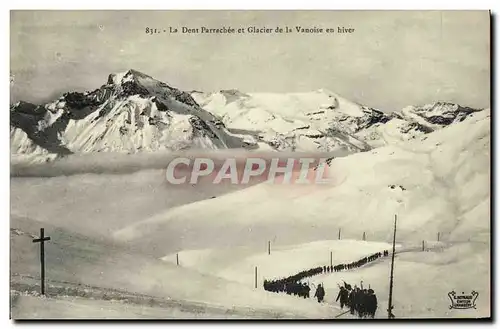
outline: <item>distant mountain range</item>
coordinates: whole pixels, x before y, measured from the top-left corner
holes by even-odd
[[[413,138],[462,121],[471,114],[481,110],[444,102],[439,102],[422,106],[411,106],[390,114],[352,102],[328,90],[321,90],[305,93],[244,93],[237,90],[226,90],[214,93],[190,92],[181,91],[134,69],[119,74],[110,74],[106,83],[96,90],[83,93],[69,92],[49,103],[37,105],[21,101],[10,106],[11,132],[11,156],[20,161],[38,162],[51,160],[72,153],[105,152],[123,152],[127,153],[165,151],[176,151],[186,149],[216,149],[235,148],[304,151],[331,151],[342,149],[357,152]]]

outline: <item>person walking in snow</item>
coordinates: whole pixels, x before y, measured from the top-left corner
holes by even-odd
[[[377,298],[372,289],[370,289],[368,290],[367,301],[367,314],[372,318],[374,318],[377,308]]]
[[[368,298],[367,300],[368,294],[368,293],[367,289],[360,289],[359,293],[358,310],[358,316],[361,318],[367,316],[367,306]]]
[[[310,288],[308,284],[304,283],[304,298],[310,298]]]
[[[340,289],[339,293],[336,299],[336,301],[339,301],[340,299],[340,306],[342,310],[345,304],[346,305],[347,305],[348,299],[348,294],[349,294],[347,290],[344,286],[341,286]]]
[[[348,300],[348,304],[350,311],[351,314],[354,315],[355,307],[354,301],[355,297],[355,290],[350,288],[352,287],[350,286],[346,289],[349,291]]]
[[[357,313],[359,309],[359,288],[356,286],[355,285],[350,294],[349,300],[350,302],[350,310],[351,314],[355,314],[355,312]]]
[[[319,284],[315,293],[315,296],[313,297],[317,297],[318,301],[318,303],[321,303],[323,301],[325,294],[325,293],[324,289],[321,284]]]

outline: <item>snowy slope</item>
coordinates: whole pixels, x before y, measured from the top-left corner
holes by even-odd
[[[94,319],[115,319],[119,320],[134,319],[240,319],[245,317],[241,314],[225,314],[222,310],[218,312],[207,312],[205,309],[198,307],[191,310],[187,306],[176,307],[167,307],[155,305],[150,305],[151,298],[146,299],[140,304],[111,300],[93,299],[71,296],[56,296],[47,298],[14,292],[15,296],[12,305],[12,317],[17,320],[48,319],[81,319],[85,320]]]
[[[22,129],[29,136],[28,140],[17,139],[12,141],[15,152],[24,154],[30,153],[29,146],[33,142],[52,153],[62,155],[77,152],[118,152],[133,153],[143,151],[167,151],[191,148],[200,149],[215,149],[247,146],[255,142],[251,137],[245,138],[228,132],[222,124],[212,115],[199,107],[189,94],[181,91],[142,73],[132,70],[118,74],[111,74],[106,84],[94,91],[85,93],[71,92],[52,102],[39,106],[27,103],[18,103],[11,106],[11,127]]]
[[[296,319],[304,319],[308,317],[271,310],[256,310],[226,306],[195,304],[182,301],[169,301],[142,295],[131,301],[130,296],[136,297],[132,294],[126,293],[116,299],[110,291],[106,291],[103,298],[92,297],[88,298],[79,296],[65,295],[46,297],[41,297],[28,293],[21,293],[13,292],[12,317],[17,320],[46,319],[82,319],[86,320],[93,319],[116,319],[120,320],[133,319],[196,319],[200,320],[205,319]]]
[[[294,243],[326,239],[330,239],[341,226],[346,237],[359,238],[364,230],[372,240],[389,241],[394,214],[400,214],[399,238],[406,240],[419,241],[423,239],[434,239],[439,231],[442,238],[448,240],[468,240],[489,241],[490,161],[490,110],[479,112],[465,121],[425,136],[420,140],[413,140],[333,160],[329,170],[333,177],[332,184],[310,186],[294,185],[290,186],[262,184],[219,197],[174,208],[118,231],[115,238],[132,244],[145,242],[161,249],[163,232],[177,232],[181,239],[183,249],[202,249],[215,244],[222,246],[251,243],[278,237],[282,243]],[[219,238],[224,227],[224,239]]]
[[[258,316],[270,318],[285,317],[320,317],[330,317],[335,313],[333,309],[320,308],[303,300],[291,300],[283,296],[270,295],[253,287],[253,283],[242,284],[229,281],[183,267],[179,267],[148,256],[114,245],[108,241],[91,239],[85,236],[50,225],[44,224],[47,234],[51,236],[51,241],[46,243],[46,267],[47,293],[57,298],[64,297],[65,292],[70,296],[97,296],[101,290],[111,296],[117,291],[124,293],[133,293],[162,299],[164,303],[178,309],[190,310],[205,309],[209,315],[217,309],[219,314],[234,311],[239,315],[249,317],[254,311]],[[39,276],[38,248],[31,241],[36,236],[41,223],[30,219],[15,217],[11,219],[11,290],[27,289],[31,292],[36,292],[36,280]],[[48,304],[42,309],[46,316],[54,312]],[[73,314],[80,316],[80,309],[76,307]],[[29,309],[15,311],[21,314],[29,312]],[[172,317],[172,310],[164,316]],[[83,303],[76,301],[77,307]],[[26,307],[31,307],[32,303],[27,303]]]
[[[196,269],[201,272],[210,274],[230,280],[234,280],[242,283],[252,281],[254,266],[258,266],[259,271],[258,277],[261,282],[263,277],[268,279],[285,277],[303,270],[319,266],[330,265],[330,251],[334,252],[331,257],[334,265],[359,259],[367,255],[387,249],[391,247],[389,243],[367,241],[345,240],[317,241],[309,243],[289,245],[282,245],[277,238],[271,245],[271,255],[268,255],[267,246],[263,243],[262,248],[238,247],[214,249],[188,250],[183,250],[176,254],[167,255],[161,258],[166,262],[175,263],[178,254],[179,261],[183,266]]]
[[[426,241],[425,251],[421,251],[421,245],[404,243],[397,244],[395,261],[394,312],[397,318],[486,317],[490,316],[489,245],[484,243],[449,243]],[[202,272],[241,282],[245,282],[252,279],[252,267],[258,266],[260,280],[286,277],[306,269],[321,266],[330,265],[330,252],[332,252],[332,265],[347,263],[386,249],[391,250],[390,244],[371,241],[339,240],[331,240],[295,245],[282,245],[277,241],[273,242],[270,256],[264,248],[259,249],[243,248],[188,250],[179,252],[179,258],[183,266],[194,268]],[[330,304],[338,305],[335,300],[339,290],[338,286],[346,282],[359,287],[363,280],[363,286],[372,288],[377,295],[379,307],[375,318],[387,318],[388,293],[389,289],[390,257],[384,257],[355,270],[320,274],[303,280],[314,289],[320,282],[326,289],[325,301]],[[469,293],[479,291],[479,297],[476,303],[478,309],[466,310],[450,310],[447,294],[455,289]],[[175,263],[175,255],[168,255],[163,258],[166,262]],[[475,275],[470,275],[470,267],[476,268]]]
[[[193,92],[192,96],[201,106],[220,118],[229,129],[252,132],[262,140],[279,150],[318,150],[345,148],[351,151],[363,151],[397,142],[416,138],[427,133],[464,120],[468,115],[479,110],[444,102],[438,102],[421,106],[411,106],[390,114],[352,102],[328,90],[321,89],[314,92],[273,94],[269,93],[243,93],[237,90],[225,90],[214,93]]]
[[[396,254],[394,276],[393,305],[396,318],[478,318],[491,316],[491,303],[490,299],[491,285],[490,278],[491,274],[490,251],[490,245],[481,242],[473,243],[451,243],[443,248],[430,249],[423,252],[417,248],[413,251]],[[376,318],[387,318],[387,311],[389,290],[390,256],[369,266],[362,267],[358,270],[321,275],[313,278],[311,282],[315,284],[322,283],[326,286],[327,293],[326,300],[333,303],[338,292],[338,285],[344,281],[360,286],[360,281],[366,287],[370,284],[377,294],[379,307]],[[447,294],[453,291],[468,294],[474,291],[479,293],[476,303],[476,308],[463,310],[459,309],[450,309],[451,302]]]

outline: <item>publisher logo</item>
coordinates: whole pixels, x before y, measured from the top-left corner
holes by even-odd
[[[450,309],[470,309],[472,308],[476,309],[476,305],[475,303],[478,296],[478,292],[474,291],[473,290],[470,294],[466,294],[463,292],[460,294],[458,294],[454,291],[450,292],[448,295],[451,301]]]

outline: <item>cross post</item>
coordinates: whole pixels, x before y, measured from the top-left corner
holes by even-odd
[[[50,240],[50,237],[45,237],[44,234],[44,228],[40,228],[40,237],[37,239],[33,239],[33,243],[40,243],[40,252],[41,272],[41,295],[45,295],[45,267],[44,246],[44,242]]]

